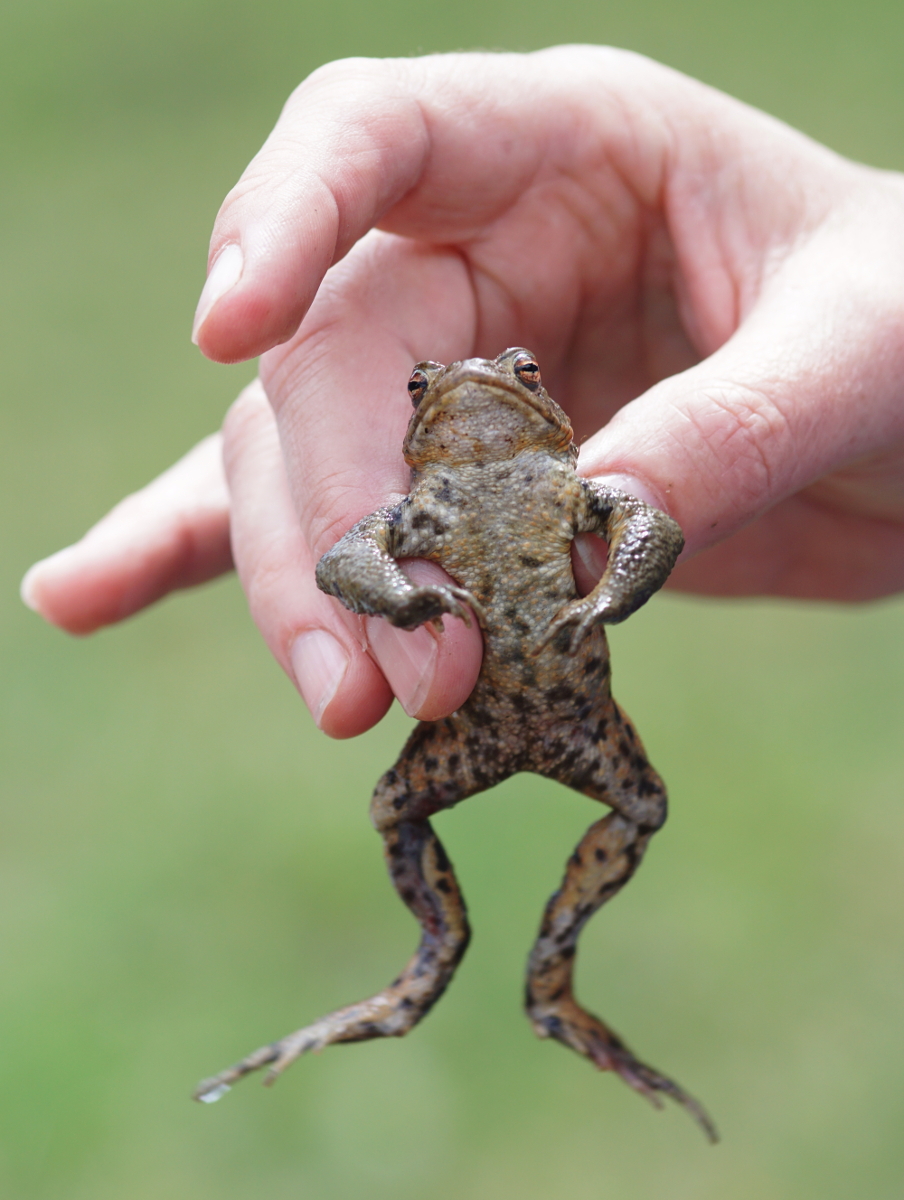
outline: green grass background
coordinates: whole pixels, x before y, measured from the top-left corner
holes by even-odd
[[[416,929],[388,885],[366,811],[371,784],[397,751],[406,723],[398,714],[353,744],[322,739],[255,634],[234,580],[174,598],[123,627],[79,643],[45,627],[19,604],[15,587],[28,563],[65,543],[211,428],[251,369],[213,367],[187,341],[214,212],[298,80],[330,57],[473,47],[531,48],[566,40],[606,41],[644,51],[764,107],[844,152],[882,166],[904,167],[903,8],[897,1],[743,0],[419,4],[414,0],[215,3],[210,0],[6,0],[0,15],[0,226],[2,233],[0,456],[0,773],[0,1194],[9,1200],[232,1200],[239,1197],[394,1200],[569,1197],[575,1200],[897,1200],[904,1192],[904,936],[903,603],[860,608],[659,598],[613,637],[617,694],[634,717],[673,795],[673,815],[631,888],[588,929],[579,970],[581,991],[643,1054],[706,1101],[725,1137],[713,1150],[677,1109],[656,1115],[619,1083],[551,1044],[536,1043],[519,1011],[523,961],[544,903],[574,842],[595,812],[563,789],[523,776],[438,821],[470,899],[477,936],[453,989],[412,1038],[337,1049],[297,1065],[272,1093],[250,1082],[212,1109],[188,1101],[194,1082],[256,1045],[386,983],[414,945]]]

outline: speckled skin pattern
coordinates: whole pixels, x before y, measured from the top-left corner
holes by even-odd
[[[702,1108],[675,1083],[638,1060],[610,1029],[580,1006],[572,993],[577,938],[590,916],[628,882],[666,815],[666,792],[631,724],[610,694],[609,654],[603,624],[623,621],[664,583],[684,543],[675,521],[629,495],[578,477],[571,424],[542,386],[534,356],[516,347],[491,360],[472,359],[450,365],[419,363],[408,386],[415,408],[403,448],[412,472],[409,496],[359,521],[318,563],[317,583],[355,613],[378,615],[407,630],[448,613],[468,619],[467,605],[480,621],[486,645],[481,672],[469,700],[449,718],[417,725],[395,765],[378,782],[370,807],[394,885],[422,927],[421,945],[400,976],[379,995],[336,1012],[257,1052],[198,1088],[198,1098],[214,1098],[238,1077],[269,1063],[269,1081],[301,1054],[328,1044],[407,1034],[442,995],[465,951],[470,934],[464,902],[451,864],[429,822],[431,815],[524,770],[564,783],[612,810],[591,826],[569,860],[562,885],[548,903],[527,971],[526,1010],[536,1034],[560,1040],[604,1070],[614,1071],[659,1107],[664,1093],[688,1109],[713,1140],[716,1132]],[[581,532],[595,532],[609,542],[608,568],[591,594],[579,599],[572,572],[569,544]],[[440,564],[459,586],[415,587],[396,563],[403,558],[425,558]]]

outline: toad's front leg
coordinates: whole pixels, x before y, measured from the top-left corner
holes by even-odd
[[[620,623],[635,612],[665,583],[684,545],[682,530],[671,517],[636,498],[602,484],[584,480],[578,509],[576,532],[593,532],[605,538],[609,547],[609,557],[605,572],[589,595],[567,603],[544,633],[536,648],[536,652],[553,641],[562,630],[568,630],[566,646],[573,653],[592,627],[598,625]]]
[[[486,622],[482,608],[470,593],[454,584],[423,586],[414,585],[397,564],[396,559],[428,556],[435,547],[434,540],[412,517],[412,506],[407,499],[398,505],[381,509],[358,522],[317,562],[316,579],[319,588],[338,599],[349,610],[358,614],[382,616],[395,626],[411,630],[429,621],[441,630],[440,617],[445,613],[458,617],[470,626],[469,605],[482,625]]]

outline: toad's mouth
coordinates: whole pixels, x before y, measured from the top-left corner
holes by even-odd
[[[500,403],[508,403],[540,417],[553,429],[559,428],[561,423],[557,419],[545,394],[534,394],[515,378],[501,373],[497,364],[489,360],[470,359],[450,365],[434,386],[434,394],[417,408],[410,422],[405,443],[410,443],[422,423],[456,401],[456,394],[462,387],[475,386],[486,392],[498,395]]]

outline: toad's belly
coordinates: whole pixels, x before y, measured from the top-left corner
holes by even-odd
[[[490,717],[497,721],[531,724],[531,719],[581,721],[593,710],[608,703],[610,670],[608,646],[604,628],[598,627],[589,631],[573,655],[554,643],[535,652],[542,633],[505,638],[495,633],[486,636],[484,659],[478,681],[464,709],[480,722]]]
[[[567,721],[576,714],[608,700],[609,658],[607,640],[602,626],[590,630],[573,654],[568,652],[569,630],[538,650],[550,626],[566,604],[578,596],[571,567],[570,544],[556,540],[554,544],[536,546],[536,541],[499,538],[497,554],[489,563],[487,547],[483,545],[480,555],[444,555],[438,561],[461,586],[474,595],[484,610],[484,657],[480,676],[463,712],[468,711],[478,724],[485,720],[523,722],[529,714],[557,715]]]

